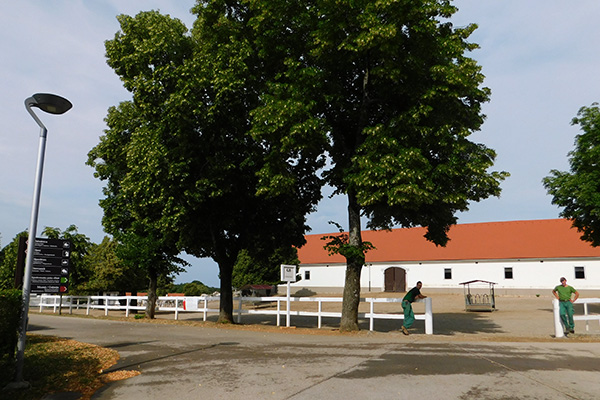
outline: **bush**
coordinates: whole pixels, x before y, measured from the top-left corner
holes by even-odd
[[[11,360],[13,359],[18,338],[18,334],[21,318],[22,295],[21,290],[12,289],[0,290],[0,361]]]

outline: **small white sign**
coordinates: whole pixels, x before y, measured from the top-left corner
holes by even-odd
[[[183,306],[184,310],[189,311],[198,311],[199,307],[198,306],[198,298],[196,297],[184,297]]]
[[[281,281],[288,282],[296,282],[296,265],[286,265],[282,264],[281,267]]]

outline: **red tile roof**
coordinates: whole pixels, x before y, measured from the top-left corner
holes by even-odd
[[[571,222],[564,219],[551,219],[549,220],[537,220],[460,224],[453,226],[449,232],[450,240],[446,247],[437,247],[423,237],[426,232],[425,228],[402,228],[389,231],[363,231],[363,240],[371,242],[377,249],[367,252],[366,262],[450,261],[469,260],[521,259],[592,257],[600,257],[600,247],[594,248],[587,242],[582,241],[576,229],[571,227]],[[306,235],[307,244],[297,251],[302,264],[324,264],[345,263],[345,259],[339,255],[330,256],[323,248],[325,241],[320,239],[326,234]]]

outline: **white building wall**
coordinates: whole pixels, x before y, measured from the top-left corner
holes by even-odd
[[[565,259],[563,260],[508,260],[471,262],[400,263],[372,264],[363,267],[361,274],[361,287],[373,291],[384,291],[385,285],[384,273],[387,268],[394,267],[403,268],[406,272],[406,289],[414,287],[417,281],[423,281],[423,288],[449,289],[462,289],[460,283],[473,280],[485,280],[497,283],[495,289],[529,289],[550,290],[559,284],[559,278],[564,275],[570,284],[578,290],[600,290],[600,259]],[[327,288],[337,288],[340,292],[344,285],[346,264],[334,265],[299,265],[299,272],[302,279],[291,286],[296,290],[305,288],[317,291]],[[584,278],[575,278],[575,267],[583,267]],[[512,268],[513,279],[506,279],[505,274],[505,268]],[[445,279],[445,269],[451,269],[451,279]],[[307,271],[309,272],[309,279],[304,279]]]

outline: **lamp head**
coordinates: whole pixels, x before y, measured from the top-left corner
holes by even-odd
[[[28,106],[36,107],[40,109],[45,112],[52,114],[62,114],[66,112],[73,107],[70,101],[64,98],[57,95],[45,93],[36,93],[32,97],[28,98],[26,102]]]

